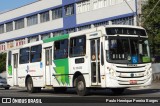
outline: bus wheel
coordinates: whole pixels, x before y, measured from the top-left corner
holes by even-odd
[[[31,93],[32,93],[36,92],[36,88],[34,87],[33,86],[33,82],[31,77],[30,76],[27,80],[27,85],[26,83],[27,87],[27,91]]]
[[[86,87],[85,81],[83,76],[81,75],[82,76],[78,76],[76,80],[76,90],[78,95],[80,96],[84,96],[88,94],[88,89]]]
[[[55,87],[54,90],[54,92],[58,93],[62,93],[66,92],[67,88],[65,87]]]
[[[114,94],[118,94],[118,95],[123,93],[125,89],[126,88],[113,88],[111,89]]]

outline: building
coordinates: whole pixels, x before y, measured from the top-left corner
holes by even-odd
[[[138,10],[137,0],[39,0],[33,3],[11,10],[0,14],[0,52],[3,52],[11,48],[18,47],[27,43],[33,42],[51,37],[60,35],[65,33],[69,33],[73,32],[87,29],[104,25],[113,24],[118,24],[137,25],[137,13],[138,15],[137,8]]]

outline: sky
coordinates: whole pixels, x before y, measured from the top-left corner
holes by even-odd
[[[3,12],[10,10],[15,8],[20,7],[29,3],[31,3],[35,1],[38,1],[36,0],[0,0],[0,13]]]

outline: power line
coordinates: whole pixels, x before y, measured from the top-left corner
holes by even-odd
[[[130,5],[126,0],[122,0],[124,1],[125,1],[125,2],[134,14],[134,12],[135,12]],[[136,16],[136,20],[137,18],[136,22],[139,23],[139,19],[137,15]],[[137,3],[136,5],[138,5]]]
[[[132,11],[134,14],[134,11],[127,1],[125,0],[124,0],[128,6]]]
[[[151,14],[157,6],[160,1],[160,0],[154,5],[154,6],[151,11],[146,17],[143,23],[144,24],[147,19]]]

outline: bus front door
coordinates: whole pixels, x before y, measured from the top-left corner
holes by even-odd
[[[46,48],[45,51],[45,81],[46,85],[51,85],[51,78],[52,74],[51,76],[52,62],[52,48]]]
[[[18,53],[14,54],[13,55],[13,66],[14,64],[13,69],[13,78],[14,86],[17,86],[18,84]]]
[[[92,85],[100,85],[101,84],[100,71],[100,38],[95,38],[97,39],[91,39],[90,42],[90,50],[91,56],[90,54],[91,58],[91,81]]]

